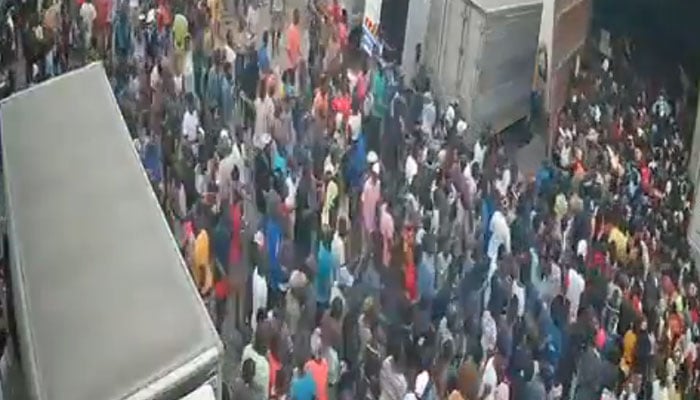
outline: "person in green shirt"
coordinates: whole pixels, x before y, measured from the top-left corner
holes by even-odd
[[[372,75],[372,79],[371,90],[373,98],[373,104],[372,115],[382,120],[384,117],[386,110],[386,98],[385,100],[386,93],[384,72],[378,67]]]
[[[370,113],[367,122],[365,131],[368,151],[380,152],[380,144],[381,128],[383,124],[383,120],[386,110],[386,91],[383,71],[377,66],[371,75],[370,88],[370,95],[365,106]]]

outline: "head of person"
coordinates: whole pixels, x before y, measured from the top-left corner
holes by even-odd
[[[337,231],[338,235],[342,238],[346,237],[348,233],[348,223],[346,218],[342,216],[338,218],[337,225]]]
[[[293,12],[293,18],[292,16],[293,24],[295,25],[299,25],[300,21],[300,13],[298,9],[294,9]],[[337,0],[333,0],[336,1],[337,4]]]
[[[257,328],[255,332],[253,343],[253,347],[258,354],[265,355],[267,352],[269,346],[268,341],[268,330],[267,321],[263,318],[257,322]],[[259,311],[257,316],[256,314],[256,319],[260,319],[260,313]],[[263,315],[265,314],[263,310]]]
[[[329,313],[332,318],[336,320],[340,320],[342,318],[343,314],[343,310],[344,308],[342,299],[338,297],[337,297],[332,300],[330,309],[330,313]]]
[[[241,378],[245,384],[252,384],[255,374],[256,366],[255,361],[249,358],[244,361],[241,367]]]
[[[262,35],[262,43],[263,47],[267,47],[269,43],[269,32],[266,30],[265,30]]]
[[[189,112],[191,112],[195,110],[195,100],[194,96],[191,92],[187,92],[185,96],[186,107]]]
[[[301,356],[297,356],[295,360],[295,366],[296,372],[299,376],[303,376],[307,374],[306,368],[306,364],[308,360],[306,357]]]

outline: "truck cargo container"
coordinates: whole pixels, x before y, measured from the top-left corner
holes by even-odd
[[[8,246],[3,263],[8,292],[5,303],[10,339],[0,363],[1,398],[8,400],[218,400],[221,394],[221,365],[223,348],[135,150],[102,65],[92,64],[16,93],[0,103],[0,139],[2,143],[2,169],[6,202],[7,232],[3,237]]]
[[[494,131],[500,131],[529,115],[533,76],[538,48],[538,40],[542,10],[542,0],[434,0],[431,5],[426,41],[425,65],[434,89],[442,98],[457,100],[464,117],[474,131],[490,126]]]

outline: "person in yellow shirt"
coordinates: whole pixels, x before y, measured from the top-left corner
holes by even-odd
[[[611,243],[615,246],[615,254],[617,258],[621,263],[625,263],[627,260],[628,238],[626,234],[621,231],[617,226],[613,226],[609,233],[608,242]]]
[[[205,229],[201,229],[195,239],[193,253],[192,261],[190,266],[192,275],[200,294],[205,295],[209,293],[213,285],[214,278],[212,268],[212,263],[210,243],[208,234]]]
[[[636,349],[637,341],[637,335],[631,327],[625,334],[623,338],[623,353],[620,365],[621,369],[627,374],[629,374],[634,366]]]
[[[221,0],[207,0],[207,4],[210,13],[211,29],[216,38],[219,38],[219,29],[221,21],[222,11],[223,6]]]

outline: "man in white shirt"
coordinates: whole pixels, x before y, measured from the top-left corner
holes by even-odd
[[[85,46],[88,50],[91,46],[91,43],[93,35],[93,24],[96,18],[97,14],[95,7],[92,3],[92,0],[87,0],[81,5],[79,13],[83,23]]]
[[[183,116],[182,125],[182,133],[183,139],[187,141],[188,143],[193,144],[197,141],[198,132],[200,124],[197,111],[194,104],[194,98],[192,93],[187,93],[186,97],[187,107]]]
[[[252,312],[250,322],[254,332],[257,325],[256,317],[259,310],[267,310],[268,290],[268,285],[264,275],[259,272],[258,266],[255,266],[252,278]],[[254,236],[254,242],[257,247],[259,252],[265,251],[265,245],[264,234],[259,230]]]
[[[487,253],[488,257],[494,261],[497,257],[500,246],[504,246],[505,254],[511,254],[511,231],[505,216],[501,210],[496,210],[491,219],[489,228],[491,232],[491,236],[488,244]]]
[[[257,35],[257,30],[259,18],[258,14],[258,8],[256,2],[252,0],[249,4],[247,11],[246,20],[248,32],[253,35]]]
[[[501,197],[506,198],[508,194],[508,190],[511,184],[511,173],[509,167],[505,167],[502,172],[500,179],[496,179],[494,185]]]
[[[483,143],[481,138],[479,138],[474,145],[474,161],[478,164],[480,168],[483,168],[483,164],[485,157],[487,149],[487,144]]]
[[[575,321],[577,316],[580,303],[581,296],[585,289],[585,281],[582,275],[578,273],[575,269],[571,268],[568,271],[568,286],[566,289],[566,297],[570,304],[569,313],[569,318],[571,322]]]
[[[331,244],[331,250],[332,254],[337,261],[339,266],[344,266],[346,262],[345,245],[345,241],[344,239],[347,232],[347,223],[344,217],[340,217],[337,224],[337,228],[334,234]]]

